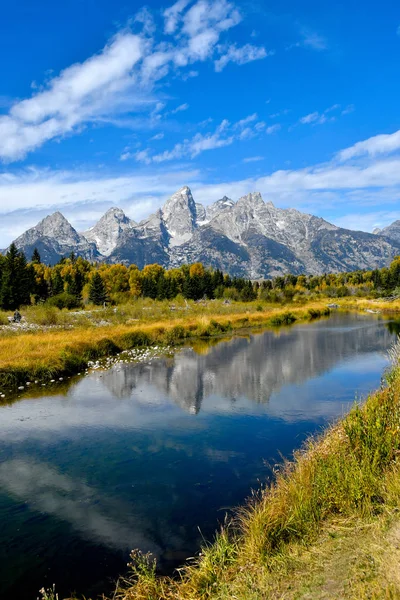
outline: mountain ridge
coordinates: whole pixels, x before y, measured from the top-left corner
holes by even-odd
[[[282,209],[275,206],[271,201],[265,202],[259,192],[248,193],[235,202],[226,196],[207,206],[195,202],[190,187],[184,186],[167,199],[162,208],[137,223],[117,207],[110,208],[94,226],[79,234],[59,211],[46,217],[15,240],[15,244],[29,256],[36,246],[45,262],[53,263],[72,252],[93,261],[135,263],[139,268],[155,262],[169,268],[199,261],[233,275],[262,279],[290,272],[316,274],[327,272],[377,268],[387,265],[400,251],[400,221],[376,233],[349,230],[341,228],[319,217],[301,212],[294,208]]]

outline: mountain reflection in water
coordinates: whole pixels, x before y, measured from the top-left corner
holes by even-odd
[[[92,597],[110,587],[109,580],[124,571],[131,547],[153,552],[163,571],[169,571],[197,551],[204,535],[209,540],[227,509],[241,503],[252,489],[271,474],[269,466],[299,447],[306,437],[343,414],[355,397],[377,387],[387,362],[386,353],[395,336],[384,321],[362,316],[337,314],[326,320],[291,328],[233,337],[197,351],[200,342],[193,342],[193,348],[183,348],[172,357],[158,359],[146,364],[118,364],[108,371],[96,371],[52,395],[26,398],[0,408],[0,597],[35,599],[39,588],[56,582],[61,597],[75,589]]]

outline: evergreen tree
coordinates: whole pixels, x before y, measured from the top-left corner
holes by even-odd
[[[107,293],[106,288],[102,279],[99,273],[95,272],[91,280],[89,290],[89,301],[96,305],[101,305],[109,300]]]
[[[37,264],[41,264],[41,257],[39,252],[36,247],[35,247],[33,252],[31,262]]]
[[[51,279],[51,296],[55,296],[62,293],[64,290],[64,283],[59,270],[57,269],[52,271],[54,272],[53,273]]]
[[[13,242],[10,247],[6,255],[2,271],[0,298],[0,305],[7,310],[14,310],[18,308],[22,305],[30,304],[30,294],[34,286],[34,276],[33,269],[27,265],[26,258],[22,251],[20,253]]]

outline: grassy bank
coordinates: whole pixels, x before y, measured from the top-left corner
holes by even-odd
[[[227,306],[220,302],[212,302],[205,306],[193,304],[188,304],[171,311],[171,307],[163,303],[154,303],[143,306],[140,315],[134,318],[125,312],[129,309],[99,311],[95,313],[95,321],[82,323],[82,319],[89,320],[89,315],[75,314],[79,322],[72,327],[30,331],[8,332],[0,338],[0,390],[11,389],[30,380],[48,381],[57,377],[76,373],[85,369],[88,362],[135,347],[165,344],[171,346],[180,344],[187,339],[220,335],[244,328],[260,326],[278,327],[302,320],[311,320],[330,313],[325,303],[311,303],[305,306],[273,307],[253,303],[247,304],[236,303]],[[64,319],[71,319],[75,313],[65,313]]]
[[[150,557],[134,553],[130,578],[120,582],[114,597],[123,600],[237,600],[336,598],[363,599],[400,598],[400,459],[400,345],[392,351],[394,365],[381,389],[369,397],[362,407],[356,406],[346,417],[317,440],[313,440],[276,474],[275,484],[256,493],[218,535],[212,544],[203,548],[199,557],[179,572],[176,578],[158,577]]]

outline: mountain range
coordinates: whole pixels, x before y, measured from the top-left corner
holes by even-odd
[[[168,268],[198,261],[231,274],[258,279],[289,273],[297,274],[304,273],[313,274],[379,268],[389,264],[395,255],[400,254],[400,220],[374,234],[337,227],[321,218],[292,209],[279,209],[271,202],[264,202],[260,193],[250,193],[235,202],[225,197],[208,206],[196,203],[189,188],[185,186],[170,197],[161,209],[138,223],[127,217],[121,209],[112,208],[89,230],[79,234],[59,211],[48,216],[15,240],[15,245],[30,257],[35,247],[39,250],[43,261],[52,265],[72,252],[89,260],[113,263],[136,264],[140,269],[147,264],[156,263]]]

